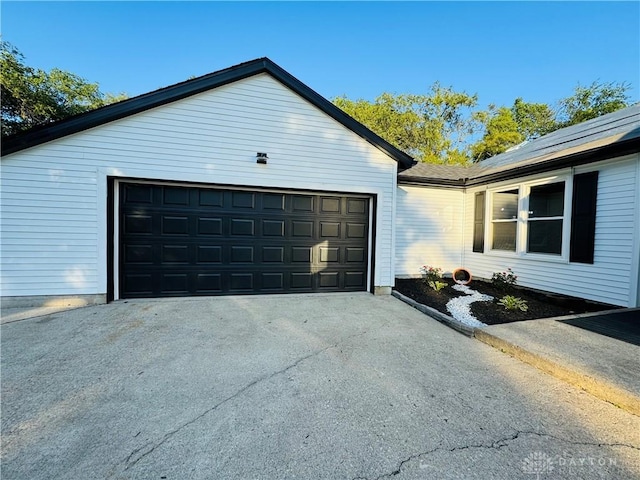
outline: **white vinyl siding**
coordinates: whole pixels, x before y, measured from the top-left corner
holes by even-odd
[[[396,237],[396,276],[401,277],[420,276],[420,266],[427,265],[443,268],[445,273],[451,273],[453,269],[462,266],[463,201],[465,196],[461,190],[431,188],[399,185],[397,192]]]
[[[77,294],[100,294],[106,292],[106,177],[110,176],[212,184],[377,194],[375,286],[393,286],[393,213],[397,165],[394,160],[266,74],[260,74],[216,89],[6,156],[1,163],[2,185],[2,296]],[[256,152],[267,152],[269,157],[268,165],[256,164]]]
[[[636,296],[631,290],[634,284],[633,276],[638,274],[638,265],[633,263],[634,251],[637,247],[636,224],[640,215],[636,198],[639,186],[638,171],[638,155],[586,166],[580,169],[576,168],[575,173],[595,170],[599,171],[597,202],[594,264],[571,263],[566,260],[534,258],[530,256],[510,253],[472,253],[473,227],[473,207],[474,193],[481,190],[494,188],[494,185],[468,189],[465,196],[464,264],[476,277],[491,278],[492,273],[511,267],[518,278],[518,283],[524,286],[621,306],[633,305]],[[570,228],[570,219],[565,219],[565,228]],[[485,244],[485,252],[489,252],[489,245]],[[566,182],[572,182],[570,176]]]

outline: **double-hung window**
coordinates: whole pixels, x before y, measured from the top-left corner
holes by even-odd
[[[527,236],[527,245],[526,252],[562,255],[563,232],[565,209],[565,181],[530,187],[528,197],[527,224],[526,232]]]
[[[568,212],[567,205],[571,203],[566,198],[568,193],[565,179],[554,178],[554,179],[536,183],[524,183],[490,191],[489,198],[490,227],[488,232],[490,249],[494,251],[513,252],[517,254],[543,254],[559,256],[567,255],[563,248]]]
[[[474,218],[472,251],[478,253],[503,253],[535,258],[560,259],[566,261],[584,263],[594,263],[598,178],[597,170],[584,173],[557,175],[553,177],[492,188],[474,193]]]

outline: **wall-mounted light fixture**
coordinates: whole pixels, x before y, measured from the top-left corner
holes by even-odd
[[[259,164],[267,164],[268,158],[267,153],[263,153],[259,152],[256,155],[258,165]]]

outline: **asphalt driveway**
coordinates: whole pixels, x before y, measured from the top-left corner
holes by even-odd
[[[346,479],[502,478],[506,479],[583,478],[640,478],[640,418],[567,385],[473,339],[465,337],[390,296],[350,294],[237,297],[118,302],[9,323],[1,326],[2,479]]]

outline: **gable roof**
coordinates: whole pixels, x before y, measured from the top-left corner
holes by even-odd
[[[481,184],[518,177],[571,166],[581,165],[640,151],[640,103],[609,114],[575,125],[558,130],[529,142],[524,143],[508,151],[467,167],[443,165],[418,164],[398,175],[400,183],[409,183],[461,187]]]
[[[401,171],[415,164],[413,158],[392,145],[347,114],[266,57],[263,57],[163,88],[87,112],[53,123],[34,128],[22,133],[7,137],[2,143],[2,156],[16,152],[132,115],[262,73],[268,74],[353,132],[397,161]]]

